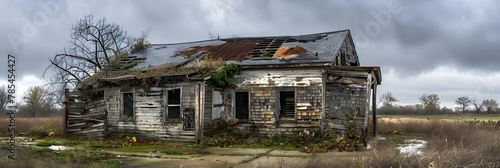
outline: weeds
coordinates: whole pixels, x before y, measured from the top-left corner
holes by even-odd
[[[46,147],[51,146],[55,143],[48,141],[41,141],[43,142],[39,142],[35,145],[38,146]]]
[[[379,132],[393,132],[396,128],[408,134],[420,134],[425,136],[428,142],[422,154],[401,154],[399,150],[395,150],[396,144],[389,141],[379,141],[366,153],[362,154],[336,162],[326,162],[314,154],[308,163],[308,167],[496,167],[500,166],[500,162],[498,159],[500,156],[500,146],[498,130],[489,126],[462,121],[441,120],[429,119],[401,119],[388,119],[380,120],[379,125]]]
[[[206,147],[214,147],[212,146],[221,147],[232,146],[262,148],[262,147],[276,149],[295,150],[299,150],[303,152],[313,153],[322,152],[327,152],[336,150],[341,151],[353,151],[360,150],[364,143],[363,137],[359,136],[354,129],[354,123],[352,123],[350,127],[340,136],[334,136],[333,133],[323,136],[318,133],[310,131],[306,129],[297,135],[293,136],[276,135],[269,137],[260,137],[252,136],[247,133],[243,133],[240,131],[221,131],[211,136],[205,137],[201,144]]]
[[[379,132],[381,133],[379,134],[390,135],[402,135],[403,133],[401,129],[394,130],[390,128],[387,129]]]
[[[49,123],[44,125],[38,126],[33,127],[28,131],[27,135],[32,136],[44,137],[49,136],[60,136],[63,134],[63,130],[60,128],[55,128],[52,123]]]
[[[58,128],[62,128],[64,120],[64,118],[61,114],[61,116],[45,117],[32,117],[34,118],[26,117],[22,117],[16,118],[16,132],[19,133],[27,133],[29,132],[31,128],[35,127],[40,128],[48,128],[48,125],[50,125],[50,128],[53,129],[54,134],[58,136],[58,135],[62,135],[63,131],[62,129],[58,129]],[[0,117],[0,125],[8,125],[10,118],[7,117],[3,118]],[[2,133],[2,135],[8,135],[7,129],[0,129],[0,133]],[[53,131],[40,131],[44,134],[48,135],[49,133]]]
[[[173,148],[169,148],[162,150],[163,153],[170,154],[182,154],[183,151],[181,149]]]

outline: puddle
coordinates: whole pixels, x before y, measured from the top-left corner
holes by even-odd
[[[423,140],[422,141],[423,137],[419,136],[415,136],[398,135],[394,136],[387,136],[389,137],[382,136],[378,136],[374,138],[374,140],[368,143],[365,149],[370,149],[374,148],[374,144],[377,144],[377,142],[382,143],[387,143],[383,141],[395,142],[396,146],[394,149],[399,151],[401,155],[405,156],[414,155],[421,155],[425,152],[423,150],[426,145],[427,145],[427,141]]]
[[[399,146],[395,148],[401,151],[399,152],[404,155],[412,155],[414,154],[419,155],[423,154],[422,148],[427,144],[427,141],[423,140],[415,139],[408,139],[403,142],[405,143],[398,144]]]
[[[50,148],[48,149],[57,150],[72,150],[76,149],[76,147],[72,147],[62,146],[53,145],[47,148]]]
[[[84,148],[77,147],[73,147],[57,145],[53,145],[48,147],[44,147],[36,146],[37,142],[38,143],[42,141],[32,141],[34,140],[29,138],[23,137],[16,137],[16,146],[25,147],[32,147],[43,148],[47,148],[53,150],[71,150],[82,149]],[[1,141],[0,139],[0,143],[9,143],[7,142],[11,139],[2,139]],[[4,154],[2,153],[0,153],[0,154]]]

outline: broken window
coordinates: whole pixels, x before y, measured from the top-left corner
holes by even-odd
[[[216,119],[220,118],[221,113],[224,111],[223,100],[223,98],[222,91],[214,90],[213,95],[213,105],[212,118],[213,120]]]
[[[295,116],[295,92],[293,91],[280,91],[280,117],[294,118]]]
[[[180,89],[172,89],[167,91],[167,114],[166,121],[169,122],[180,122],[181,112],[181,107],[180,109],[181,101],[181,97],[180,99],[181,91]]]
[[[134,110],[134,97],[133,93],[124,93],[122,94],[123,98],[123,107],[121,116],[121,120],[124,121],[129,121],[133,120]]]
[[[247,92],[236,92],[235,100],[236,112],[236,118],[240,120],[248,120],[249,118],[249,93]]]

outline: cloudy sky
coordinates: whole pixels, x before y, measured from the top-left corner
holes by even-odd
[[[208,33],[218,34],[222,37],[244,36],[295,35],[350,29],[354,36],[354,41],[362,66],[381,66],[383,80],[378,92],[379,96],[389,91],[400,100],[398,104],[416,104],[422,94],[439,94],[443,106],[454,107],[453,101],[460,96],[481,99],[492,98],[500,102],[500,1],[486,0],[446,0],[438,1],[428,0],[408,1],[386,0],[355,1],[351,0],[322,1],[276,0],[269,1],[259,0],[228,0],[214,1],[210,0],[166,1],[131,1],[118,0],[100,1],[96,0],[84,1],[44,0],[37,1],[17,0],[1,0],[0,52],[4,55],[0,69],[0,84],[5,85],[7,78],[6,58],[8,53],[17,56],[17,78],[18,92],[24,92],[28,86],[44,84],[41,77],[45,69],[49,64],[48,60],[57,50],[65,47],[69,39],[71,25],[85,14],[92,14],[97,18],[105,17],[110,21],[120,25],[132,35],[139,36],[144,29],[151,28],[149,39],[152,43],[174,43],[209,39]]]

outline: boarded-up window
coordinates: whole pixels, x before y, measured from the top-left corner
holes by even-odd
[[[218,119],[219,119],[221,114],[224,110],[223,101],[223,96],[221,91],[219,91],[215,90],[213,93],[213,105],[212,118],[213,120]]]
[[[133,93],[123,93],[123,107],[122,111],[121,118],[123,121],[128,121],[133,120],[134,110],[134,102]]]
[[[181,100],[181,91],[182,90],[178,89],[167,90],[167,116],[166,121],[169,122],[180,122],[181,112],[180,108]]]
[[[249,96],[248,92],[236,92],[235,100],[236,110],[236,118],[242,120],[248,120],[249,116]]]

